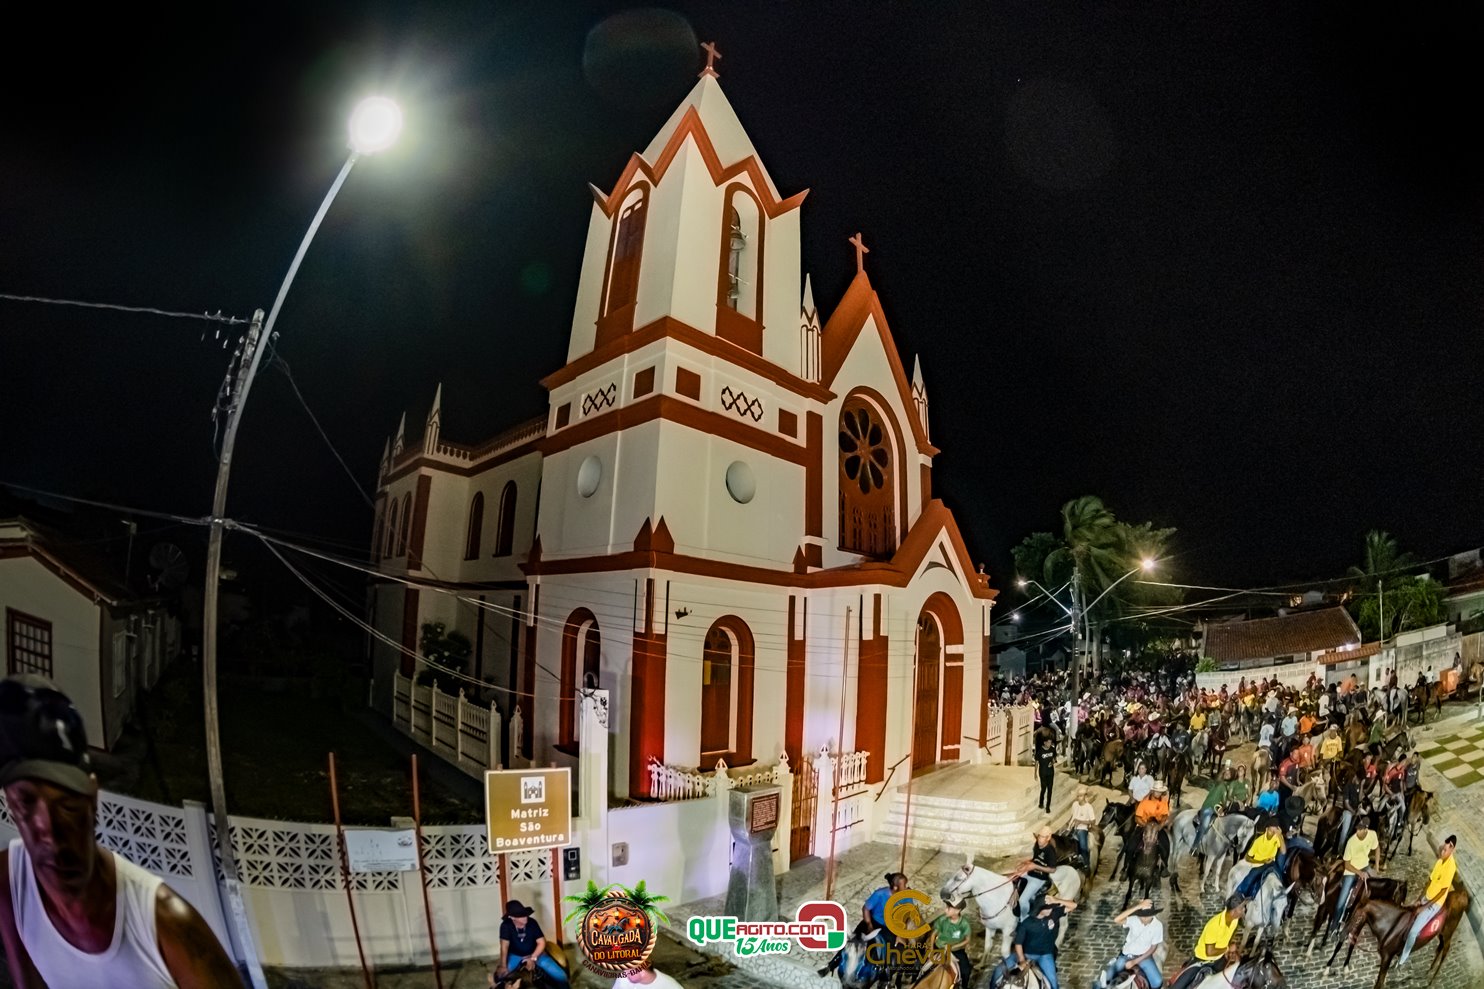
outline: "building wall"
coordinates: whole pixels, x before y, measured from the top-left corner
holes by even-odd
[[[11,608],[52,623],[53,679],[59,688],[71,698],[83,717],[90,745],[105,747],[109,744],[103,717],[100,657],[101,626],[100,608],[32,557],[0,558],[0,623],[4,622],[5,609]],[[0,646],[8,660],[8,642]]]

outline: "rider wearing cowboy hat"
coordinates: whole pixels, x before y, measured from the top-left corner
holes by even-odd
[[[1166,784],[1161,780],[1154,783],[1149,795],[1137,805],[1135,812],[1135,823],[1141,827],[1153,822],[1163,825],[1168,821],[1170,812],[1169,798]]]

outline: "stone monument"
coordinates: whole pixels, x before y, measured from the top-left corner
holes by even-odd
[[[729,794],[729,823],[734,842],[725,909],[725,913],[743,920],[758,921],[776,921],[779,917],[779,904],[773,865],[772,839],[777,828],[782,789],[774,784],[733,789]]]

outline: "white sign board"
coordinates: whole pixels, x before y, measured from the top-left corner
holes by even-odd
[[[349,872],[356,873],[417,871],[418,867],[418,854],[415,830],[367,829],[345,829],[344,834]]]

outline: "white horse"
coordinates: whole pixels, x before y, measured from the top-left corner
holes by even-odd
[[[1082,875],[1070,865],[1060,865],[1053,870],[1050,878],[1049,891],[1060,898],[1078,903],[1082,886]],[[1059,927],[1056,942],[1059,949],[1062,944],[1069,925],[1064,921]]]
[[[1262,946],[1265,941],[1269,944],[1276,942],[1283,933],[1283,915],[1287,908],[1290,890],[1276,873],[1270,873],[1263,881],[1253,901],[1248,904],[1243,920],[1243,930],[1240,943],[1241,951],[1246,955],[1251,945]]]
[[[1171,865],[1181,860],[1182,853],[1192,858],[1195,853],[1194,842],[1199,809],[1186,809],[1178,812],[1172,819],[1172,832]]]
[[[1251,839],[1255,828],[1255,822],[1241,814],[1228,814],[1216,818],[1203,835],[1197,851],[1206,857],[1200,887],[1202,891],[1219,875],[1229,856],[1234,862],[1243,861],[1242,855]]]
[[[943,899],[973,898],[985,929],[984,959],[990,958],[994,932],[1003,933],[1003,956],[1009,957],[1017,921],[1013,908],[1016,897],[1011,879],[975,865],[971,856],[963,866],[946,879],[940,892]]]

